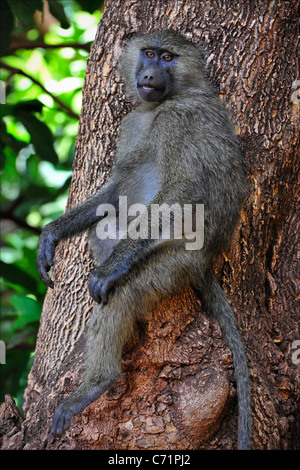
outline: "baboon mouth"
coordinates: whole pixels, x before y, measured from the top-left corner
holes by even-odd
[[[155,90],[155,87],[151,86],[147,86],[143,85],[142,88],[147,91],[150,91]]]
[[[160,94],[163,90],[163,88],[148,84],[138,84],[137,87],[139,91],[142,91],[147,93],[152,92],[160,92]]]

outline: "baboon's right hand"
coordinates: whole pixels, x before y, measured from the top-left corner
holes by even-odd
[[[41,234],[39,241],[39,245],[37,259],[37,267],[39,275],[41,279],[48,287],[53,288],[54,284],[50,277],[48,273],[55,262],[53,262],[55,252],[55,248],[57,244],[57,241],[53,234],[45,227]]]

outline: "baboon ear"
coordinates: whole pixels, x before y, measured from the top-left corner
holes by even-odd
[[[136,83],[136,70],[139,60],[141,45],[138,37],[131,39],[125,46],[123,51],[120,56],[117,63],[117,69],[119,70],[122,80],[125,84],[125,91],[127,95],[136,99],[139,99],[137,92]]]

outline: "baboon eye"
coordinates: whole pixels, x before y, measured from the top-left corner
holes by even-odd
[[[172,60],[173,60],[173,56],[170,54],[163,54],[162,57],[163,60],[168,62]]]
[[[149,50],[148,50],[146,51],[145,52],[146,56],[150,58],[153,58],[154,56],[154,55],[153,51]]]

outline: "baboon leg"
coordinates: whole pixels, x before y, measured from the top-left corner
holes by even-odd
[[[157,255],[153,255],[153,262],[145,268],[139,267],[128,275],[122,284],[121,282],[109,296],[108,303],[96,305],[92,313],[88,328],[85,363],[85,373],[83,383],[67,398],[60,404],[53,418],[51,433],[55,435],[62,434],[69,426],[72,418],[108,389],[121,373],[121,360],[123,347],[132,335],[135,325],[135,321],[144,317],[162,297],[171,294],[187,286],[187,275],[178,275],[178,261],[182,269],[186,257],[179,253],[168,262],[168,266],[162,266]],[[190,269],[192,264],[188,263]]]

